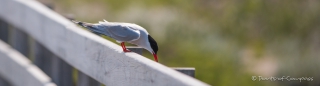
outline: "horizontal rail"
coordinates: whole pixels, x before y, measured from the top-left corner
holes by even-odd
[[[83,73],[104,84],[108,86],[207,86],[207,84],[188,76],[178,72],[172,69],[144,57],[135,53],[123,53],[120,46],[82,29],[78,27],[74,24],[60,15],[52,11],[41,4],[34,0],[0,0],[0,17],[9,23],[20,29],[36,40],[49,50],[74,67]]]
[[[170,67],[173,69],[177,71],[192,77],[195,77],[195,68],[189,67]],[[127,46],[127,49],[131,50],[131,51],[136,53],[140,55],[142,55],[143,48],[139,47],[129,46]]]
[[[16,86],[57,86],[53,83],[52,83],[50,78],[39,69],[39,68],[32,64],[32,62],[27,59],[27,58],[17,51],[12,48],[7,44],[0,40],[0,73],[1,77],[6,79],[11,85]]]

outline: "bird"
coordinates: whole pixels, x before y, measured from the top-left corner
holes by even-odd
[[[153,39],[147,31],[147,30],[142,27],[138,25],[133,23],[117,22],[111,22],[104,20],[97,23],[90,23],[74,20],[71,21],[87,29],[95,34],[100,35],[104,35],[114,39],[119,43],[121,44],[124,53],[125,52],[132,52],[126,48],[125,43],[125,42],[136,45],[145,49],[151,53],[152,55],[153,53],[154,59],[157,63],[158,61],[158,57],[157,55],[158,47],[157,43],[154,38]]]

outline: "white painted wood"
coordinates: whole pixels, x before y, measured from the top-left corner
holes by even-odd
[[[53,83],[52,83],[50,78],[46,75],[37,67],[30,62],[27,58],[17,51],[15,50],[7,44],[2,41],[0,41],[0,75],[5,79],[11,84],[14,86],[57,86]]]
[[[50,10],[36,1],[32,0],[0,0],[0,5],[1,7],[0,12],[6,12],[10,10],[10,15],[4,13],[0,13],[0,17],[4,18],[5,20],[18,27],[24,31],[30,36],[36,40],[49,50],[83,73],[108,86],[207,86],[207,84],[193,78],[185,75],[163,65],[135,53],[123,53],[121,47],[109,41],[95,35],[78,27],[74,24],[60,15]],[[5,5],[9,3],[9,4],[14,5],[12,6]],[[14,6],[15,5],[22,5],[20,6]]]

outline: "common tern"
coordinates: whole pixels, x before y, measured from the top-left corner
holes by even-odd
[[[147,50],[151,53],[152,53],[156,62],[158,62],[157,52],[158,50],[157,42],[150,36],[146,29],[136,24],[131,23],[115,22],[109,22],[105,20],[103,21],[99,21],[99,23],[93,23],[95,24],[83,22],[74,20],[71,20],[75,23],[88,29],[92,32],[99,35],[104,35],[114,39],[119,43],[121,43],[121,45],[123,49],[124,52],[132,52],[126,48],[125,43],[125,42],[133,44],[143,48]]]

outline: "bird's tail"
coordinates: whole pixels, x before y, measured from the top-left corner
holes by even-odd
[[[75,20],[70,20],[73,22],[83,27],[87,28],[92,26],[92,24],[88,23]]]
[[[101,33],[100,29],[95,27],[94,24],[92,24],[88,23],[75,20],[70,20],[73,22],[83,27],[84,27],[90,31],[96,34],[101,35]]]

